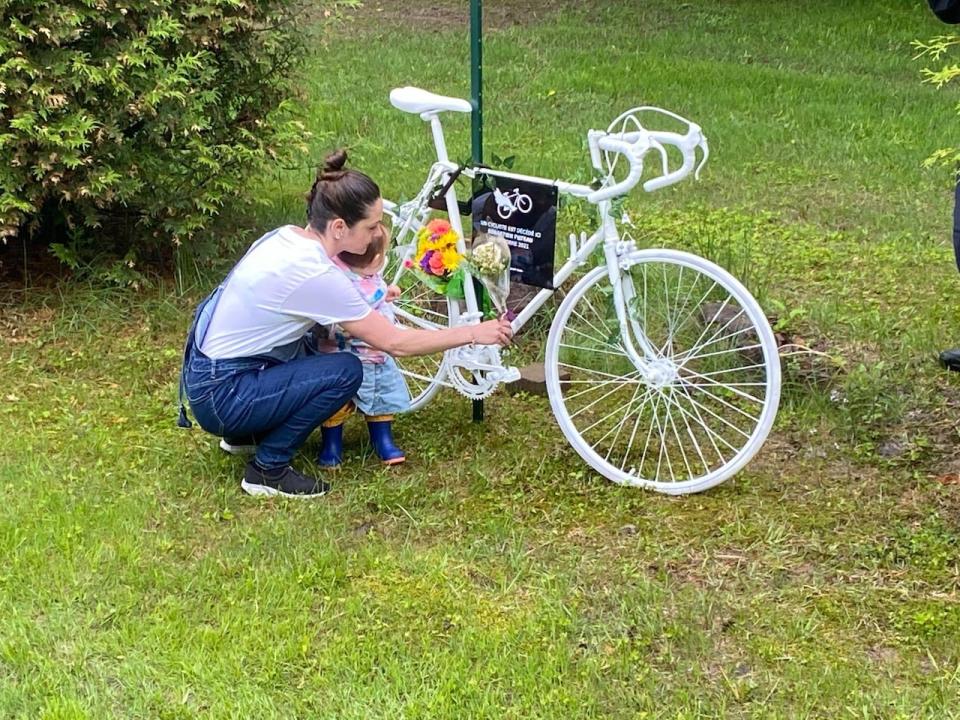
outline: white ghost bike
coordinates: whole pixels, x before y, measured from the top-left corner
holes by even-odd
[[[781,377],[777,343],[764,313],[746,288],[724,269],[697,255],[673,249],[639,249],[619,224],[611,202],[640,184],[651,193],[699,172],[709,153],[701,127],[671,112],[652,107],[636,107],[618,116],[606,130],[587,133],[591,161],[602,180],[593,186],[485,169],[481,171],[505,179],[556,184],[558,191],[596,204],[600,221],[595,233],[569,236],[569,256],[553,276],[554,288],[578,276],[553,318],[545,351],[546,380],[552,410],[566,439],[591,467],[614,482],[674,494],[694,493],[716,486],[742,469],[762,446],[773,424],[779,401]],[[449,160],[440,119],[442,112],[471,112],[470,102],[409,87],[392,90],[389,101],[400,110],[418,115],[430,125],[437,156],[418,195],[404,204],[384,203],[396,231],[389,273],[404,291],[396,306],[399,323],[428,330],[481,320],[472,282],[464,283],[465,300],[451,300],[428,289],[404,265],[415,252],[416,234],[432,213],[428,204],[440,187],[451,225],[461,238],[459,250],[465,252],[455,183],[448,181],[458,173],[473,178],[481,168],[461,167]],[[424,406],[441,387],[451,387],[473,400],[485,398],[502,383],[518,378],[517,369],[503,365],[497,346],[464,346],[438,356],[398,360],[411,388],[412,411]],[[554,291],[541,290],[512,322],[517,331],[544,305]],[[643,181],[644,161],[654,159],[655,175]],[[650,123],[678,128],[671,130],[648,129]]]

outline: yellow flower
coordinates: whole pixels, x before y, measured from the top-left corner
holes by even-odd
[[[441,250],[441,256],[444,266],[451,271],[456,269],[462,260],[462,256],[457,250],[455,246],[451,246]]]

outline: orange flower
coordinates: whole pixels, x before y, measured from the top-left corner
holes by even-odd
[[[446,272],[441,254],[438,252],[434,252],[430,257],[429,262],[429,266],[432,273],[439,276]]]
[[[430,221],[427,225],[431,235],[437,237],[444,234],[449,231],[451,227],[448,221],[438,218]]]

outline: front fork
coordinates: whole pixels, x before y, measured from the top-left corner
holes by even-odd
[[[622,241],[619,236],[616,225],[610,214],[610,201],[601,201],[598,208],[602,219],[604,240],[603,249],[608,275],[613,292],[614,306],[621,332],[621,341],[628,356],[645,380],[650,381],[655,373],[654,366],[660,355],[650,342],[642,326],[629,311],[629,306],[636,301],[636,291],[632,276],[627,271],[631,264],[623,259],[631,252],[636,249],[632,240]]]

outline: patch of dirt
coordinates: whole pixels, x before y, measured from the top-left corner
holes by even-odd
[[[47,287],[52,286],[71,275],[65,266],[49,251],[48,246],[39,241],[29,243],[17,238],[0,240],[0,293],[5,295],[22,291],[30,286]]]
[[[371,31],[390,26],[412,27],[422,30],[469,28],[470,4],[462,0],[417,0],[401,2],[397,0],[373,0],[347,15],[355,21],[355,29]],[[571,0],[505,0],[494,4],[488,3],[483,8],[483,25],[485,31],[496,31],[538,23],[565,10],[582,9],[585,4]]]
[[[32,309],[23,309],[16,306],[12,300],[6,308],[0,303],[0,336],[4,344],[15,345],[34,342],[43,330],[48,328],[56,313],[52,308],[45,306]]]
[[[896,665],[899,661],[899,653],[895,648],[876,645],[868,648],[866,652],[867,656],[876,664],[884,666],[891,666]]]

